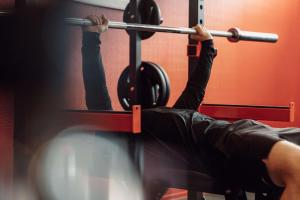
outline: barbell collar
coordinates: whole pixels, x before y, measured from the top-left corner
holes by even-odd
[[[231,42],[237,42],[241,40],[252,41],[265,42],[269,42],[273,43],[278,41],[279,37],[277,34],[270,33],[252,32],[246,31],[242,31],[238,28],[231,28],[227,31],[230,32],[231,32],[233,36],[232,37],[228,37],[228,40]]]
[[[220,37],[226,37],[229,41],[233,42],[237,42],[241,40],[250,41],[269,42],[273,42],[271,43],[277,42],[278,38],[278,34],[243,31],[237,28],[232,28],[227,31],[212,30],[208,30],[213,36]],[[196,30],[192,28],[180,27],[175,27],[161,26],[144,24],[128,23],[123,22],[109,21],[108,26],[109,28],[120,29],[132,30],[136,31],[159,32],[173,33],[184,34],[197,34]],[[91,21],[87,19],[73,18],[65,18],[65,23],[70,25],[83,26],[89,26],[94,24]]]

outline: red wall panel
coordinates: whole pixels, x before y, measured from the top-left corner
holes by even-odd
[[[276,44],[272,44],[251,42],[229,43],[223,39],[215,38],[216,47],[219,49],[219,54],[215,61],[214,67],[205,102],[213,103],[244,104],[277,105],[288,105],[290,101],[296,102],[296,122],[288,124],[272,123],[276,126],[300,126],[300,119],[297,108],[300,103],[299,83],[299,51],[300,39],[298,36],[300,29],[296,24],[300,15],[298,11],[300,4],[298,0],[284,1],[272,1],[272,3],[266,1],[252,0],[234,1],[214,0],[212,1],[206,1],[206,24],[208,28],[221,29],[227,29],[235,26],[245,30],[259,31],[264,32],[274,32],[279,34],[280,38]]]

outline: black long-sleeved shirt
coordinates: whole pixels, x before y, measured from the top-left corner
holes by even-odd
[[[90,110],[112,110],[111,102],[106,83],[106,79],[100,52],[100,44],[99,33],[93,32],[83,32],[82,51],[83,73],[83,77],[85,89],[86,97],[85,95],[87,108]]]

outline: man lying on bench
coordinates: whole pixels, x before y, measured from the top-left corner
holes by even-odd
[[[167,159],[174,163],[185,166],[187,170],[192,169],[197,170],[197,166],[201,164],[203,155],[208,155],[206,161],[215,173],[236,183],[253,185],[262,181],[277,188],[284,188],[280,200],[300,200],[300,146],[300,128],[274,128],[253,120],[240,120],[232,123],[213,119],[196,111],[203,99],[209,78],[214,57],[216,53],[213,43],[213,38],[205,28],[198,25],[195,28],[197,35],[191,35],[191,38],[201,42],[202,48],[198,63],[188,81],[184,90],[172,108],[162,107],[142,110],[142,134],[145,142],[152,145],[145,145],[145,151],[149,153],[159,166],[160,161]],[[86,102],[88,109],[112,110],[112,107],[106,85],[105,76],[100,54],[100,34],[108,29],[108,20],[104,17],[88,16],[95,26],[83,27],[83,44],[82,48],[83,64],[83,75],[86,94]]]

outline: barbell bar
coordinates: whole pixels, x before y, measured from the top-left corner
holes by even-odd
[[[250,41],[267,42],[274,43],[278,41],[279,35],[272,33],[252,32],[246,31],[242,31],[237,28],[230,28],[228,31],[208,30],[213,36],[220,37],[226,37],[229,41],[233,42],[237,42],[241,40]],[[109,21],[108,26],[109,28],[118,29],[122,29],[138,31],[157,32],[175,33],[182,34],[196,34],[196,30],[192,28],[180,27],[173,27],[153,25],[144,24],[128,23],[123,22]],[[90,26],[94,24],[91,21],[87,19],[75,18],[64,18],[64,22],[69,25],[80,26]]]

